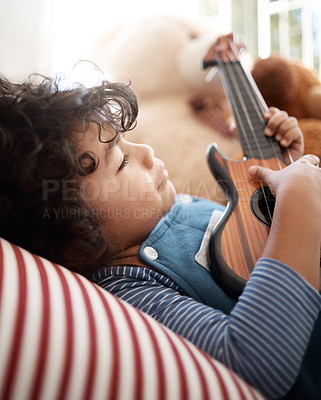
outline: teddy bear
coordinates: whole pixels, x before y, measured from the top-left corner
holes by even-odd
[[[312,153],[318,155],[321,159],[321,83],[315,71],[305,67],[300,63],[281,56],[274,54],[264,59],[257,59],[253,66],[251,73],[260,91],[268,106],[274,106],[286,111],[297,118],[300,127],[304,136],[304,154]]]
[[[191,20],[171,15],[158,14],[120,24],[111,29],[97,42],[93,51],[93,59],[105,72],[108,79],[130,82],[138,98],[139,110],[136,128],[125,136],[127,140],[148,144],[153,148],[156,156],[164,161],[170,177],[178,192],[209,198],[224,203],[226,199],[211,173],[207,163],[206,150],[209,144],[215,142],[226,157],[232,158],[239,153],[239,141],[229,134],[228,123],[225,117],[230,113],[226,108],[226,99],[219,75],[215,72],[210,82],[205,79],[209,72],[202,69],[201,64],[202,55],[216,39],[220,33],[217,27],[217,21],[210,19]],[[210,98],[212,103],[211,116],[211,124],[205,123],[202,108],[202,99]]]

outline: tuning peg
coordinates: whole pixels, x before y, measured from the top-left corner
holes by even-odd
[[[202,68],[204,69],[208,69],[206,68],[217,66],[218,63],[217,60],[214,59],[208,60],[203,59],[202,64]]]

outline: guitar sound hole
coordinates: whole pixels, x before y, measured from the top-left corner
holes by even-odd
[[[250,203],[252,211],[258,220],[264,224],[270,227],[271,226],[272,220],[275,204],[275,198],[267,186],[264,186],[257,189],[253,194],[251,198]]]

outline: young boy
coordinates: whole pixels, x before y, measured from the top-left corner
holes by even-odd
[[[134,127],[138,109],[135,95],[128,86],[104,81],[99,86],[89,89],[79,86],[69,90],[61,90],[53,79],[16,85],[3,78],[0,82],[0,158],[1,183],[0,232],[2,236],[16,244],[85,275],[112,293],[124,299],[186,338],[229,367],[269,398],[284,396],[293,386],[292,393],[298,398],[318,398],[321,393],[321,367],[319,271],[321,232],[321,172],[318,167],[319,159],[311,154],[300,158],[303,150],[303,138],[295,120],[275,108],[266,113],[267,123],[266,134],[275,136],[282,146],[291,149],[297,161],[279,172],[260,167],[252,167],[248,175],[270,186],[277,200],[270,234],[265,249],[238,301],[227,296],[211,277],[210,273],[194,259],[202,250],[203,238],[212,215],[219,217],[224,207],[213,202],[188,196],[177,196],[163,162],[155,157],[151,147],[128,142],[122,134]]]

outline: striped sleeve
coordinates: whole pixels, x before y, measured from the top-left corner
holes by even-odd
[[[177,333],[189,340],[210,355],[226,365],[268,398],[276,398],[285,395],[293,385],[299,370],[315,322],[321,307],[321,296],[302,277],[285,265],[270,259],[260,259],[235,307],[229,316],[220,311],[200,303],[185,295],[175,283],[157,272],[137,267],[114,267],[101,270],[96,277],[96,283],[150,315]]]

